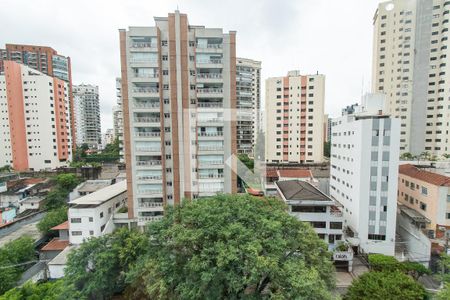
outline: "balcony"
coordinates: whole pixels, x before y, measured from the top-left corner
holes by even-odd
[[[201,89],[197,89],[197,93],[200,94],[219,94],[223,93],[223,88],[203,88]]]
[[[162,161],[158,160],[147,160],[143,161],[137,161],[136,164],[138,166],[160,166],[162,165]]]
[[[200,179],[220,179],[224,177],[224,175],[222,174],[213,173],[209,174],[199,174],[198,177]]]
[[[159,78],[159,74],[155,73],[157,74],[148,74],[138,73],[134,73],[133,76],[133,78],[144,79],[157,79]]]
[[[159,132],[135,132],[135,137],[160,137],[161,135],[161,133]]]
[[[139,123],[160,123],[161,119],[160,118],[150,117],[135,117],[134,120],[134,122]]]
[[[223,104],[220,102],[198,102],[197,105],[200,108],[223,108]]]
[[[208,59],[204,60],[198,60],[196,61],[197,65],[201,65],[201,66],[206,68],[209,67],[219,67],[216,65],[220,65],[224,62],[223,61],[222,59]]]
[[[197,75],[197,79],[222,79],[223,77],[222,73],[198,73]]]
[[[223,145],[221,146],[199,146],[198,149],[200,151],[222,151],[224,150],[224,146]]]
[[[163,192],[163,191],[161,188],[160,190],[154,189],[138,189],[138,194],[143,195],[151,195],[162,194]]]
[[[146,217],[139,217],[138,220],[139,222],[143,223],[157,221],[161,220],[164,217],[162,216],[148,216]]]
[[[145,202],[143,203],[139,203],[138,206],[140,208],[163,208],[164,204],[163,202]]]
[[[148,49],[150,48],[155,49],[159,46],[155,43],[147,42],[132,42],[130,46],[131,46],[131,48],[143,49]]]
[[[200,161],[198,162],[199,166],[212,166],[223,165],[224,163],[224,161],[222,160],[211,160],[209,161]]]
[[[159,102],[155,103],[148,103],[142,102],[140,103],[134,103],[133,106],[134,108],[141,109],[154,109],[152,108],[159,109],[160,107],[160,106]]]
[[[140,180],[160,180],[164,177],[161,175],[139,175],[136,177]]]
[[[136,152],[157,152],[157,153],[161,152],[161,148],[153,147],[136,147]]]
[[[200,132],[199,131],[198,136],[203,137],[221,137],[223,136],[223,132],[222,131],[218,131],[216,132]]]
[[[139,87],[135,87],[137,88],[132,88],[132,92],[134,93],[147,94],[159,94],[159,89],[155,87],[156,88],[149,88]]]
[[[197,122],[200,123],[223,123],[224,120],[223,117],[220,117],[216,118],[202,119],[198,119]]]

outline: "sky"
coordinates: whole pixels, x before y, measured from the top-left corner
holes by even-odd
[[[6,9],[0,9],[0,47],[7,43],[29,44],[53,47],[59,54],[71,57],[73,85],[81,83],[99,85],[102,131],[112,127],[112,107],[116,104],[115,80],[120,74],[119,47],[119,29],[131,26],[154,26],[154,16],[165,16],[177,9],[188,15],[189,24],[237,31],[237,56],[262,61],[262,82],[266,77],[285,76],[289,70],[299,70],[304,74],[314,74],[318,72],[326,76],[325,112],[332,116],[339,116],[341,108],[359,101],[362,93],[370,91],[373,34],[372,19],[378,4],[381,0],[272,0],[146,0],[89,0],[64,1],[42,0],[37,2],[30,0],[0,0],[1,7]]]

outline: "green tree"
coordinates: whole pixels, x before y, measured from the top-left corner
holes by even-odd
[[[250,158],[249,157],[247,154],[239,154],[238,157],[241,162],[250,170],[254,170],[254,160]]]
[[[353,281],[346,294],[343,300],[382,300],[386,299],[393,300],[416,300],[425,299],[426,293],[424,288],[410,277],[398,271],[391,272],[387,271],[377,272],[379,271],[370,271]]]
[[[371,270],[378,271],[386,271],[390,272],[395,271],[401,271],[402,269],[400,262],[398,260],[391,256],[387,256],[382,254],[370,254],[368,258]]]
[[[20,264],[31,261],[34,261],[36,258],[33,241],[30,237],[24,236],[8,243],[3,246],[0,250],[0,296],[8,290],[14,287],[16,283],[20,278],[21,275],[26,268],[26,266]]]
[[[329,140],[328,142],[324,142],[324,156],[328,158],[330,157],[331,153],[331,143]]]
[[[69,192],[57,188],[54,190],[49,192],[45,198],[44,203],[44,208],[50,210],[65,206],[67,205],[67,200]]]
[[[56,181],[59,188],[68,191],[72,191],[80,182],[80,181],[76,175],[71,173],[67,173],[69,174],[61,174],[56,177]]]
[[[443,289],[437,293],[435,299],[438,300],[446,300],[450,299],[450,283],[446,283]]]
[[[402,154],[401,153],[400,159],[405,160],[413,160],[415,158],[414,155],[410,154],[412,153],[406,152]]]
[[[77,291],[77,298],[86,299],[108,299],[115,293],[122,292],[125,286],[125,275],[136,261],[138,257],[144,255],[148,248],[148,240],[146,236],[136,231],[123,228],[111,234],[96,238],[91,238],[69,254],[64,280],[68,289]]]
[[[219,195],[214,197],[185,202],[175,207],[169,207],[164,218],[160,221],[151,223],[148,228],[150,244],[147,256],[130,277],[132,283],[126,293],[130,299],[144,298],[157,299],[315,299],[332,299],[330,291],[334,286],[334,270],[326,244],[319,238],[310,225],[299,221],[287,213],[285,205],[275,198],[258,198],[245,195]]]
[[[67,207],[65,206],[61,206],[61,207],[54,209],[50,211],[41,219],[37,225],[38,230],[42,233],[42,234],[47,235],[51,234],[50,229],[51,228],[64,222],[68,220],[67,211]]]
[[[62,295],[64,290],[64,285],[63,280],[59,280],[55,281],[42,283],[35,283],[29,282],[25,283],[22,287],[17,287],[8,291],[2,296],[0,296],[0,300],[55,300],[62,299]]]

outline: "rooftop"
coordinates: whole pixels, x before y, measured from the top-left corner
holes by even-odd
[[[69,244],[69,241],[67,240],[61,240],[58,238],[53,238],[52,240],[41,249],[41,251],[61,251],[65,249]]]
[[[308,169],[280,169],[282,170],[278,170],[279,177],[299,178],[311,178],[312,176],[312,174],[310,170]]]
[[[296,180],[289,180],[283,181],[276,182],[276,184],[286,200],[299,200],[320,201],[332,201],[331,199],[309,183],[307,182]]]
[[[82,183],[78,189],[78,192],[83,193],[91,193],[101,189],[110,185],[111,185],[111,180],[89,180],[83,183]]]
[[[97,206],[127,191],[127,181],[121,181],[117,183],[109,186],[108,186],[97,191],[82,197],[76,199],[69,202],[69,206],[84,205],[90,205]]]
[[[66,221],[58,225],[51,228],[51,230],[68,230],[69,228],[68,221]]]
[[[411,164],[405,164],[399,166],[399,173],[428,183],[439,186],[450,186],[450,177],[443,175],[424,170],[422,170]]]
[[[430,220],[421,214],[417,211],[404,205],[398,205],[400,211],[414,221],[420,223],[430,223]]]

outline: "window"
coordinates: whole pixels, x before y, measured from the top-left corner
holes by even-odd
[[[326,211],[326,206],[292,206],[291,210],[293,211],[291,212],[297,212],[314,213],[325,213]]]
[[[103,218],[104,215],[102,211],[100,214],[100,218]]]
[[[311,221],[310,223],[312,227],[317,228],[326,228],[326,222],[317,222]]]
[[[424,211],[426,211],[427,205],[425,203],[421,202],[420,203],[420,209]]]
[[[89,222],[93,222],[93,217],[89,217]]]
[[[423,195],[427,195],[428,193],[427,188],[423,186],[422,185],[421,192]]]
[[[330,222],[330,229],[342,229],[342,222]]]
[[[89,233],[92,237],[93,233],[94,235],[94,231],[90,230]]]
[[[368,234],[368,239],[373,240],[385,240],[386,238],[386,236],[385,235],[375,234]]]
[[[81,236],[82,235],[82,231],[73,231],[71,232],[72,236]]]
[[[71,218],[71,223],[81,223],[81,218]]]

